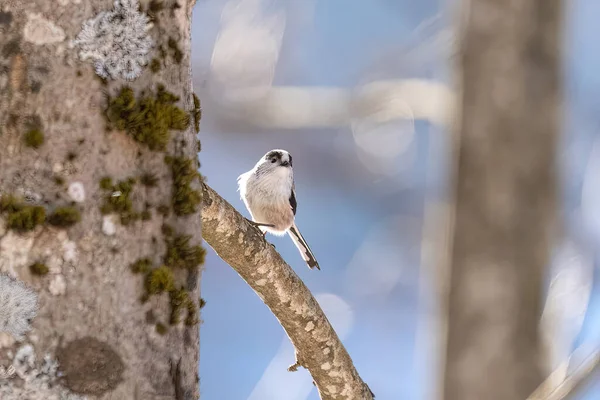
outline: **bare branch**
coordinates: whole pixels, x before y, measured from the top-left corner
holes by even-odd
[[[225,200],[209,187],[203,183],[203,200],[202,215],[203,237],[222,259],[230,265],[250,286],[270,309],[282,325],[296,350],[296,359],[295,367],[302,366],[310,372],[322,399],[359,399],[369,400],[375,398],[367,384],[363,382],[355,368],[350,357],[321,308],[309,290],[292,269],[263,237],[262,233],[252,225]]]
[[[374,113],[385,111],[387,119],[406,119],[425,120],[441,127],[447,127],[451,124],[454,113],[454,94],[451,89],[442,83],[423,79],[398,79],[377,81],[352,89],[338,88],[279,86],[266,89],[260,98],[245,100],[220,102],[218,112],[224,117],[233,119],[259,127],[293,129],[312,127],[334,127],[347,125],[357,118],[372,117]]]
[[[568,375],[559,385],[555,385],[555,375],[561,375],[568,365],[570,360],[567,360],[560,366],[536,389],[534,393],[527,398],[527,400],[564,400],[574,398],[590,381],[598,372],[600,368],[600,353],[595,351],[583,361],[574,372]]]

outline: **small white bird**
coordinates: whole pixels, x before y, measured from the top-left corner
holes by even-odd
[[[238,186],[241,197],[252,217],[252,222],[262,231],[264,235],[268,232],[280,237],[287,232],[300,252],[302,257],[310,269],[316,268],[321,270],[311,250],[295,224],[295,217],[297,206],[292,165],[292,157],[286,150],[276,149],[270,151],[258,161],[252,169],[238,177]]]

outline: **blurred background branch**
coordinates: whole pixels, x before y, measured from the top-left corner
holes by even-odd
[[[357,122],[384,123],[396,119],[425,120],[441,127],[448,127],[454,114],[454,96],[450,89],[441,83],[423,79],[376,81],[354,89],[315,87],[300,87],[286,86],[270,87],[264,91],[258,99],[223,103],[220,112],[228,117],[257,127],[275,129],[291,129],[321,127],[337,127]]]
[[[570,374],[565,376],[565,371],[571,363],[571,356],[564,360],[561,364],[526,400],[560,400],[575,399],[592,379],[596,378],[600,368],[600,353],[596,350],[590,351],[589,346],[582,346],[574,352],[574,355],[588,355]]]
[[[373,81],[353,88],[274,86],[273,82],[286,24],[286,14],[271,1],[262,0],[231,0],[222,13],[220,31],[213,48],[209,74],[212,93],[218,94],[219,112],[228,118],[263,128],[293,129],[312,127],[333,127],[349,125],[357,121],[384,123],[395,119],[424,120],[446,128],[455,112],[452,90],[444,84],[425,79],[393,79]],[[455,50],[453,36],[438,35],[442,40],[434,42],[437,48],[443,47],[450,51]],[[416,61],[421,54],[416,53],[406,55]],[[420,51],[433,51],[421,46]]]

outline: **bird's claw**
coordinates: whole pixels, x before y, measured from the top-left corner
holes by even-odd
[[[260,230],[260,227],[274,227],[274,225],[270,224],[256,222],[249,219],[245,218],[251,225]],[[261,234],[262,232],[265,236],[266,234],[266,232],[263,233],[261,229]]]

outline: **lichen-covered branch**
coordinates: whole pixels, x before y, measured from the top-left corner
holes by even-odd
[[[260,231],[255,228],[225,200],[207,185],[203,184],[202,228],[204,238],[220,257],[232,267],[250,286],[271,310],[283,327],[296,349],[296,364],[305,368],[310,372],[322,399],[341,399],[367,400],[375,398],[367,384],[362,381],[349,355],[319,305],[306,286],[270,244],[265,241]]]

